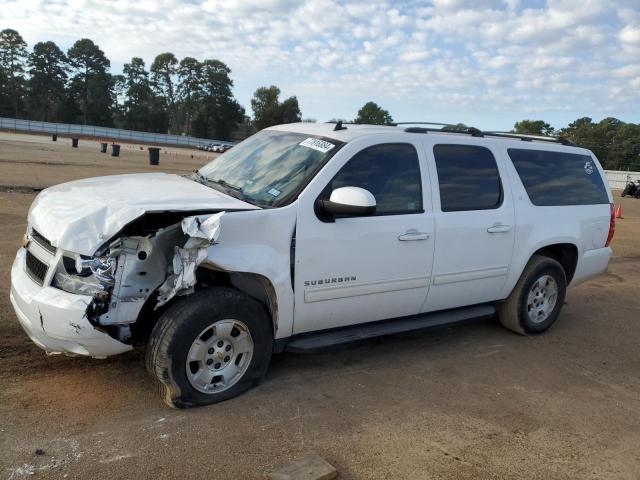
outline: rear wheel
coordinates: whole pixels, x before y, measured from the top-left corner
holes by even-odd
[[[265,374],[270,361],[273,345],[273,336],[270,319],[262,306],[254,299],[236,290],[228,288],[212,288],[199,291],[180,300],[165,312],[153,329],[146,353],[147,369],[157,380],[162,398],[169,406],[183,408],[216,403],[236,396],[257,384]]]
[[[522,275],[508,298],[498,309],[498,315],[503,326],[517,333],[524,335],[542,333],[552,326],[556,320],[564,303],[566,292],[566,277],[563,267],[555,260],[544,256],[534,255],[527,265]]]

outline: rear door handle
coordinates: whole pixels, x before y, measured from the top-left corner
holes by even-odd
[[[411,229],[404,233],[398,236],[398,240],[403,241],[410,241],[427,240],[430,235],[426,233],[413,229]]]
[[[498,223],[497,223],[492,226],[488,228],[487,227],[487,232],[490,233],[505,233],[510,231],[511,230],[511,226]]]

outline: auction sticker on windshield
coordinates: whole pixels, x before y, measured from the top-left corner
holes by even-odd
[[[307,138],[299,144],[299,145],[314,149],[319,151],[323,153],[326,153],[336,146],[329,142],[322,140],[314,138]]]

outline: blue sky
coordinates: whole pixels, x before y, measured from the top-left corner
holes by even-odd
[[[250,115],[250,98],[256,87],[274,84],[280,86],[284,97],[296,94],[304,117],[325,121],[333,117],[352,119],[360,106],[371,99],[389,110],[396,121],[460,122],[486,129],[510,129],[517,119],[543,119],[560,128],[581,115],[598,120],[609,115],[638,124],[640,108],[640,0],[433,0],[429,1],[351,0],[118,0],[107,2],[95,0],[0,0],[0,27],[19,30],[31,47],[36,41],[53,40],[66,50],[77,38],[88,37],[95,41],[111,60],[114,73],[133,56],[142,56],[149,66],[155,55],[169,50],[179,57],[216,58],[231,66],[235,95]]]

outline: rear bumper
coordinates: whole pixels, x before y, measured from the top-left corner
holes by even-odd
[[[89,296],[71,294],[49,286],[40,287],[25,272],[25,249],[21,248],[16,255],[11,272],[11,286],[10,299],[19,321],[24,330],[34,343],[51,354],[62,353],[98,357],[103,357],[119,354],[132,349],[130,345],[125,344],[96,329],[86,318],[85,311],[91,300]]]
[[[612,249],[609,247],[605,247],[587,251],[579,258],[573,278],[571,282],[571,286],[577,285],[596,276],[605,271],[612,255]]]

